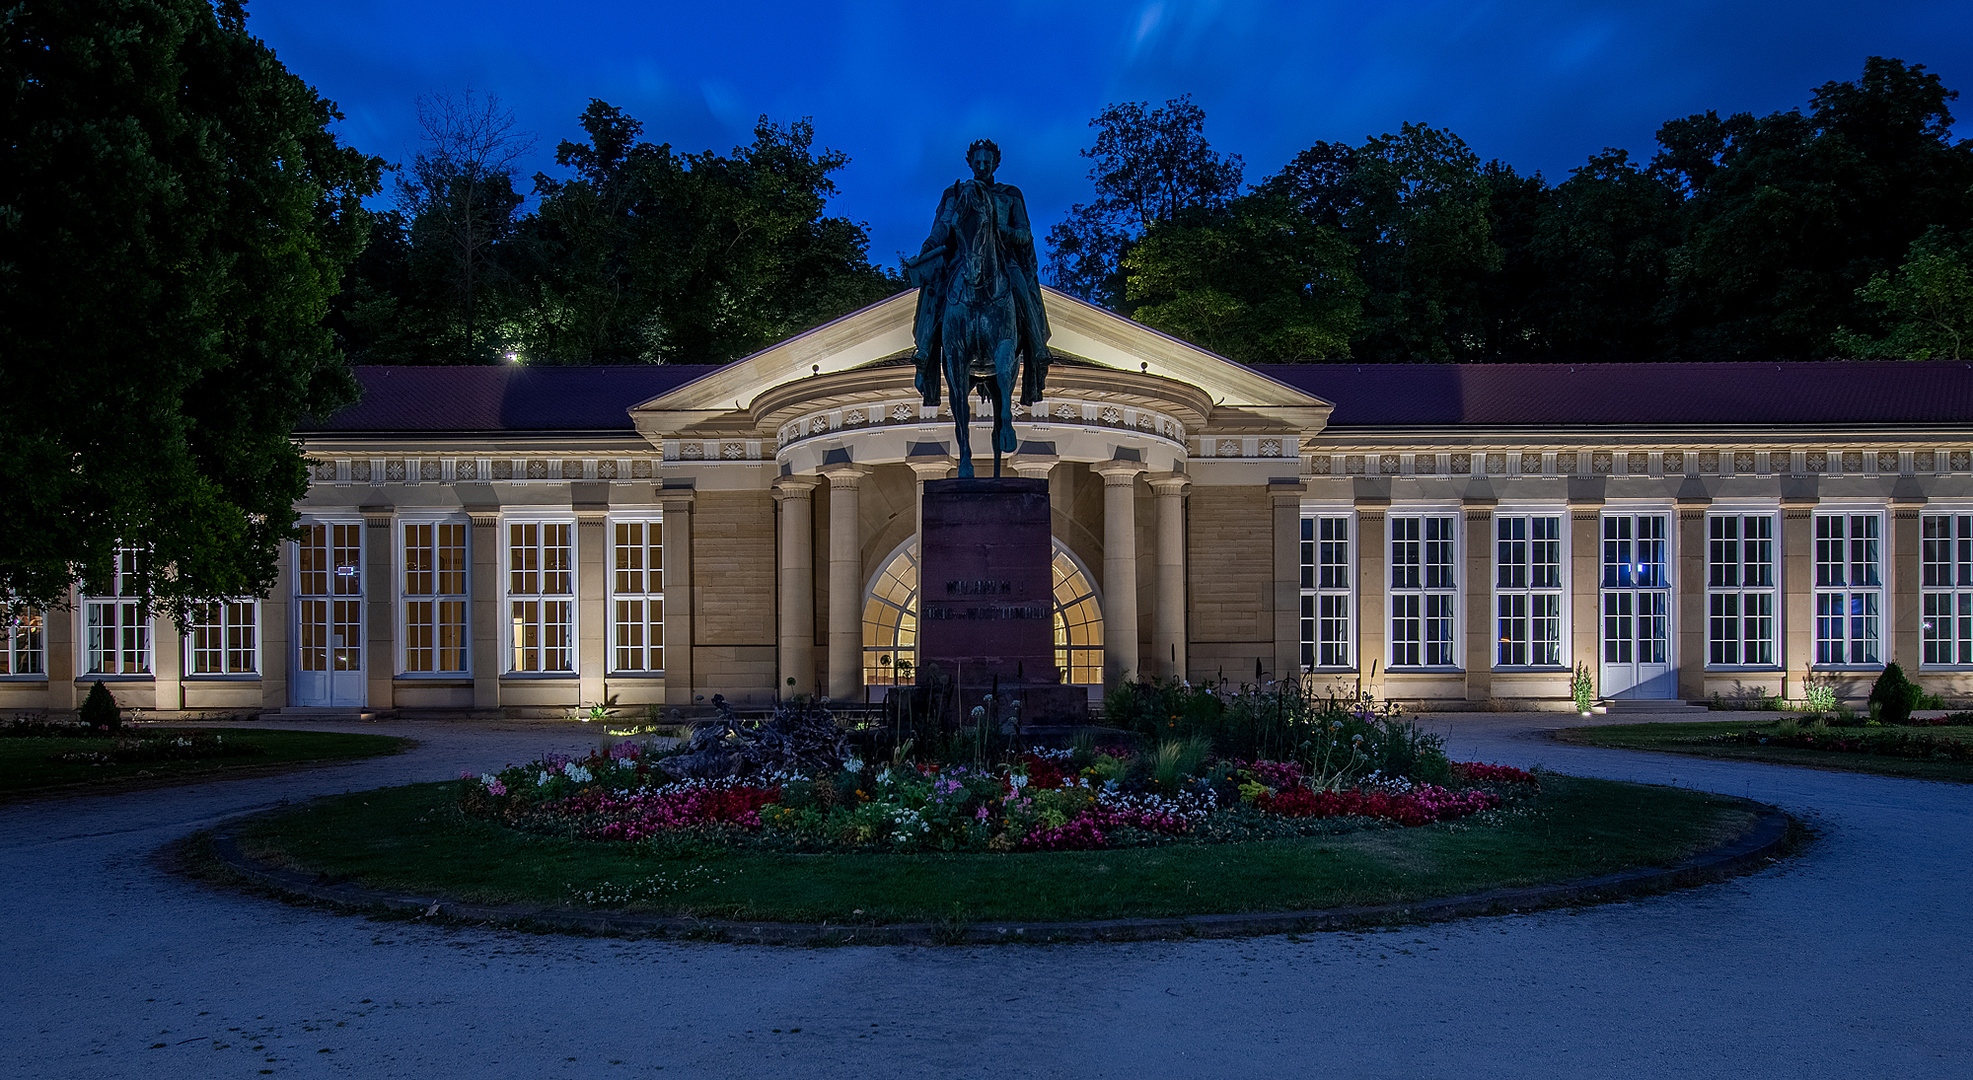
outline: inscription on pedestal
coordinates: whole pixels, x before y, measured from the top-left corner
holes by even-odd
[[[1054,682],[1052,549],[1047,482],[1040,479],[929,480],[925,488],[920,558],[919,664],[935,664],[970,687],[997,678],[1006,684]]]

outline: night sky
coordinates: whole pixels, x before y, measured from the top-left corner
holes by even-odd
[[[1078,150],[1091,142],[1088,120],[1107,103],[1195,95],[1215,149],[1241,153],[1255,182],[1315,140],[1359,141],[1410,120],[1453,129],[1480,154],[1558,179],[1607,145],[1648,156],[1659,123],[1703,110],[1768,112],[1805,105],[1813,86],[1856,77],[1872,53],[1924,64],[1953,88],[1973,92],[1973,4],[1966,0],[1557,2],[1224,2],[1189,0],[1066,3],[1010,0],[964,4],[761,0],[753,3],[514,2],[510,0],[257,0],[248,27],[345,113],[343,141],[392,161],[416,151],[415,97],[467,87],[498,94],[537,143],[522,172],[551,171],[556,142],[581,136],[575,118],[592,96],[611,102],[645,123],[644,138],[690,152],[747,143],[755,118],[814,118],[818,144],[849,154],[832,211],[869,224],[876,262],[919,247],[941,189],[963,174],[966,143],[991,137],[1005,150],[1000,179],[1021,186],[1040,229],[1092,194]],[[1959,135],[1973,135],[1973,93],[1956,104]]]

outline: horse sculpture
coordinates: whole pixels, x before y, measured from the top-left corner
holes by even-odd
[[[1037,262],[1024,200],[1019,189],[993,181],[1000,156],[997,146],[984,139],[970,146],[967,157],[975,178],[957,182],[946,191],[921,254],[905,264],[907,280],[920,288],[915,332],[919,387],[926,405],[937,404],[943,381],[955,422],[959,477],[972,478],[969,399],[974,391],[993,404],[994,476],[1000,476],[1002,458],[1018,447],[1012,414],[1017,379],[1021,403],[1029,406],[1040,400],[1045,386],[1048,330],[1038,283]]]

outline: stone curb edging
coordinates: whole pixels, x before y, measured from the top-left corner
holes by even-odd
[[[1035,923],[840,925],[711,920],[561,908],[466,903],[435,897],[389,892],[346,883],[324,883],[316,875],[274,867],[250,858],[238,848],[237,822],[224,824],[212,832],[213,852],[224,865],[247,881],[288,897],[318,901],[346,909],[409,912],[456,921],[527,925],[569,930],[753,944],[806,945],[910,945],[1136,941],[1226,937],[1341,930],[1382,924],[1435,921],[1599,902],[1702,885],[1752,871],[1781,852],[1788,841],[1792,819],[1775,807],[1759,803],[1761,814],[1741,835],[1669,867],[1631,869],[1571,882],[1498,890],[1419,902],[1289,912]]]

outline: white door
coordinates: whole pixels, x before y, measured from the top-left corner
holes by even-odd
[[[291,680],[294,705],[306,707],[353,707],[365,704],[362,603],[361,523],[314,523],[304,525],[297,555],[296,647]]]
[[[1669,517],[1662,514],[1616,514],[1603,517],[1603,542],[1601,608],[1600,695],[1609,698],[1668,699],[1676,695],[1676,675],[1670,656]]]

